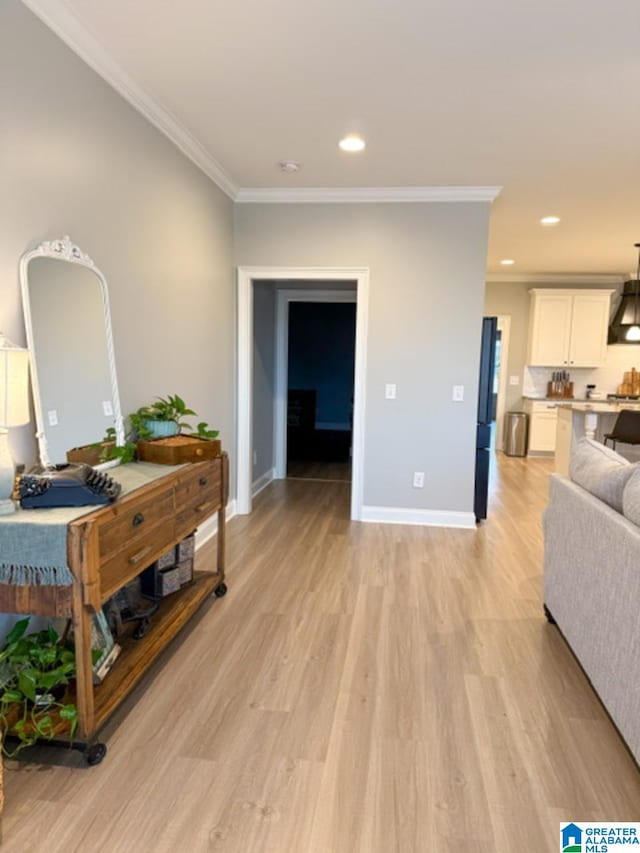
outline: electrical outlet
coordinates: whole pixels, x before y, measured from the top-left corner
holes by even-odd
[[[511,375],[509,378],[509,385],[512,386],[518,386],[520,383],[520,377],[517,375]]]
[[[456,402],[460,402],[464,400],[464,386],[460,385],[454,385],[452,389],[452,400]]]
[[[56,410],[48,410],[47,414],[49,425],[53,427],[58,425],[58,418]]]
[[[424,472],[414,472],[413,479],[413,484],[414,488],[424,488]]]
[[[104,415],[108,417],[109,416],[113,416],[113,409],[111,401],[103,401],[102,403],[103,411]]]
[[[385,384],[385,399],[396,399],[396,384]]]

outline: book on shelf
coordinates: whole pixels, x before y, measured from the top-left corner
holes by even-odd
[[[93,679],[95,685],[102,682],[120,653],[121,649],[114,639],[110,629],[104,612],[101,610],[92,616],[92,637],[91,644],[93,659]]]

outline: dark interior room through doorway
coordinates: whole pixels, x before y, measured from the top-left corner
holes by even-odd
[[[287,430],[287,477],[350,481],[351,477],[351,448],[352,444],[356,303],[308,302],[291,302],[289,308],[288,347]]]

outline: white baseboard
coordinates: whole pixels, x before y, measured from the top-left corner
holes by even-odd
[[[197,529],[196,536],[196,551],[208,541],[217,534],[218,526],[218,522],[217,513],[215,513],[210,517]],[[226,513],[226,519],[227,521],[234,517],[236,513],[236,501],[232,500],[227,504]]]
[[[275,479],[275,468],[271,468],[260,477],[252,483],[252,497],[255,497]]]
[[[475,529],[475,516],[473,512],[464,512],[433,510],[372,506],[362,506],[361,521],[366,522],[428,526],[447,527]]]

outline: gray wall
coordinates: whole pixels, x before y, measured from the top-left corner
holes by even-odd
[[[481,203],[437,204],[237,205],[235,216],[236,263],[242,265],[365,267],[370,269],[369,339],[367,352],[368,376],[366,395],[364,505],[471,512],[473,503],[478,367],[489,205]],[[466,396],[463,404],[450,401],[453,384],[465,385]],[[384,384],[395,381],[399,391],[395,401],[384,400]],[[425,471],[425,489],[417,490],[412,487],[413,471]]]
[[[234,451],[234,288],[232,270],[233,203],[224,194],[17,0],[4,0],[0,6],[0,142],[2,225],[0,232],[0,329],[20,344],[25,342],[17,267],[21,254],[42,240],[66,234],[94,259],[106,276],[110,291],[116,359],[123,412],[130,412],[157,395],[177,392],[211,425],[220,429],[224,447]],[[16,461],[30,462],[34,455],[33,428],[15,430],[12,440]]]
[[[254,341],[253,364],[253,450],[257,460],[253,465],[253,482],[273,468],[274,428],[275,360],[275,285],[271,282],[256,282],[254,286]]]

